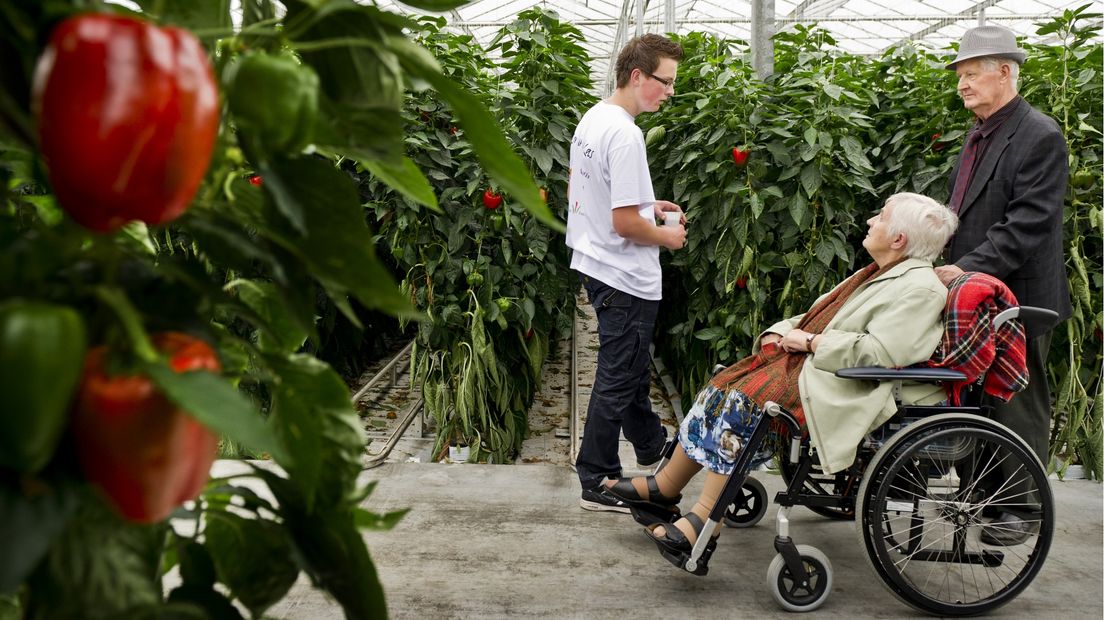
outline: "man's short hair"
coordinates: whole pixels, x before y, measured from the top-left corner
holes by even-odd
[[[650,74],[654,72],[663,58],[669,58],[678,61],[682,60],[684,53],[681,45],[661,35],[649,33],[632,39],[621,49],[616,62],[616,85],[618,89],[627,85],[633,70],[637,69]]]
[[[996,56],[989,56],[979,59],[982,67],[988,71],[998,71],[1001,65],[1006,64],[1010,66],[1010,74],[1013,90],[1018,93],[1018,80],[1020,72],[1020,63],[1012,58]]]
[[[958,218],[952,211],[942,204],[926,196],[913,193],[900,193],[889,196],[884,205],[893,207],[887,229],[891,237],[901,233],[906,234],[907,242],[905,253],[907,257],[933,261],[937,258],[958,226]]]

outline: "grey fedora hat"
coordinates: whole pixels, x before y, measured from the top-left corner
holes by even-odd
[[[945,67],[952,71],[957,63],[971,59],[990,56],[995,56],[1009,58],[1022,65],[1026,58],[1025,52],[1018,47],[1014,33],[1006,28],[994,25],[985,25],[969,29],[962,37],[957,57]]]

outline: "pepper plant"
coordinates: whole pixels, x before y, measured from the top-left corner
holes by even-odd
[[[407,136],[407,154],[413,161],[436,164],[428,177],[440,198],[442,213],[431,213],[368,178],[360,186],[403,277],[402,290],[429,319],[418,326],[414,366],[426,408],[437,424],[436,457],[444,454],[449,445],[469,445],[472,460],[512,461],[528,432],[527,410],[539,385],[540,371],[552,341],[569,325],[577,282],[567,268],[566,250],[561,241],[520,206],[514,194],[489,178],[484,164],[472,156],[469,132],[453,130],[452,107],[431,92],[410,92],[405,110],[420,125]],[[435,54],[452,80],[486,96],[507,136],[521,154],[530,174],[539,181],[552,212],[562,215],[566,196],[567,162],[566,147],[574,124],[593,100],[580,33],[551,12],[535,9],[520,13],[515,21],[503,28],[489,46],[501,53],[501,63],[494,65],[468,35],[442,32],[439,23],[424,21],[420,41]]]
[[[137,1],[137,11],[93,1],[39,3],[17,0],[0,7],[0,349],[0,378],[25,405],[3,414],[0,494],[0,610],[28,617],[259,617],[284,595],[302,572],[334,598],[350,617],[385,617],[384,593],[359,530],[391,528],[404,513],[376,514],[363,507],[374,487],[358,485],[364,438],[345,383],[328,365],[304,351],[304,343],[318,341],[315,317],[319,297],[357,323],[352,304],[410,318],[417,315],[378,257],[355,180],[341,167],[350,160],[424,209],[440,209],[430,181],[404,152],[402,104],[407,83],[433,88],[455,113],[454,124],[471,137],[466,148],[522,216],[559,227],[531,178],[478,97],[451,81],[429,53],[403,33],[417,24],[395,14],[345,1],[243,1],[241,27],[233,28],[227,3]],[[217,436],[267,463],[247,466],[243,475],[204,482]],[[195,175],[200,181],[168,215],[155,191],[169,182]],[[198,106],[214,107],[212,134],[181,121]],[[69,127],[68,151],[58,151],[50,132],[79,113],[91,121]],[[172,39],[186,55],[149,58],[147,52]],[[408,5],[442,11],[463,3],[409,0]],[[104,40],[105,15],[126,25]],[[116,196],[111,200],[82,200],[90,191]],[[64,45],[88,52],[63,59]],[[163,77],[140,73],[150,66],[169,73]],[[79,165],[101,174],[81,178]],[[66,80],[50,81],[64,65]],[[51,32],[71,33],[51,44]],[[173,458],[151,458],[173,448]]]
[[[1067,190],[1064,229],[1066,262],[1074,314],[1054,332],[1049,362],[1049,379],[1056,388],[1051,454],[1060,460],[1063,475],[1067,464],[1075,461],[1084,465],[1087,474],[1099,480],[1104,472],[1104,424],[1102,420],[1102,330],[1103,326],[1101,261],[1104,244],[1101,215],[1104,204],[1102,176],[1104,87],[1101,82],[1104,49],[1098,42],[1100,13],[1088,13],[1089,4],[1067,12],[1038,28],[1037,34],[1055,36],[1062,44],[1050,46],[1027,46],[1029,59],[1023,68],[1021,94],[1056,119],[1068,140],[1070,179]]]

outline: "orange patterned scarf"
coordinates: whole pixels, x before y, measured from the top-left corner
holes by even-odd
[[[804,425],[804,414],[798,387],[798,379],[807,355],[803,353],[789,354],[780,347],[769,347],[756,354],[743,359],[715,375],[711,381],[712,385],[722,391],[739,390],[761,407],[768,401],[774,401],[788,410]],[[849,297],[864,284],[898,264],[902,259],[880,268],[874,262],[855,273],[835,288],[808,311],[796,327],[810,333],[821,334]]]

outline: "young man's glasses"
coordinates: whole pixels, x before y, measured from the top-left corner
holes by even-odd
[[[655,80],[660,83],[665,87],[672,88],[674,83],[674,79],[661,78],[648,72],[643,72],[646,76]]]

